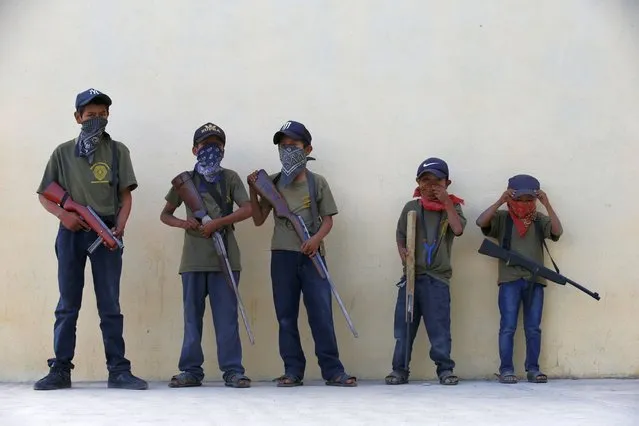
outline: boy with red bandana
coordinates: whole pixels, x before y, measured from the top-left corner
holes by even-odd
[[[545,193],[541,190],[539,181],[530,175],[516,175],[509,179],[508,187],[499,200],[480,215],[476,222],[486,236],[498,239],[503,247],[519,253],[535,261],[540,264],[544,263],[543,243],[544,239],[558,240],[563,231],[561,224]],[[500,311],[499,351],[501,362],[498,378],[500,382],[510,384],[517,383],[518,379],[514,372],[513,357],[513,345],[520,305],[523,305],[526,342],[526,355],[525,368],[527,372],[527,381],[535,383],[547,383],[547,376],[541,372],[538,363],[541,344],[541,333],[540,326],[542,314],[545,282],[539,278],[531,283],[532,273],[518,266],[510,266],[500,259],[498,276],[499,290],[498,302]],[[536,208],[537,199],[545,207],[548,215],[538,212]],[[508,210],[498,210],[506,202]]]
[[[407,215],[409,211],[417,211],[415,254],[415,282],[414,319],[407,337],[405,317],[406,287],[403,279],[399,286],[394,323],[394,335],[396,342],[392,363],[392,372],[385,378],[388,385],[407,384],[409,376],[409,367],[405,364],[406,339],[409,339],[409,361],[420,320],[422,316],[431,345],[430,357],[435,362],[440,383],[446,385],[456,385],[459,379],[452,373],[456,363],[450,358],[451,346],[450,319],[450,296],[449,283],[452,275],[451,254],[453,240],[462,234],[466,223],[461,207],[463,200],[446,192],[450,184],[448,167],[445,161],[438,158],[428,158],[418,166],[416,181],[419,185],[412,196],[420,198],[408,202],[404,207],[399,218],[396,233],[397,246],[401,260],[404,265],[407,252],[406,243]]]

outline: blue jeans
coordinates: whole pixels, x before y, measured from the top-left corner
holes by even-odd
[[[76,326],[81,306],[87,256],[90,260],[97,305],[105,351],[107,368],[110,373],[117,373],[131,370],[130,362],[125,357],[125,346],[123,338],[123,317],[120,310],[119,300],[120,280],[122,268],[122,250],[111,251],[101,245],[89,256],[86,250],[97,238],[96,232],[73,232],[60,225],[56,239],[55,250],[58,262],[58,281],[60,297],[55,312],[54,337],[54,348],[55,358],[48,360],[49,365],[66,369],[71,367],[76,343]]]
[[[237,300],[234,292],[228,284],[222,272],[186,272],[181,274],[183,287],[184,323],[184,338],[178,367],[180,371],[188,372],[201,381],[205,376],[202,367],[204,356],[201,344],[203,328],[203,318],[205,310],[205,302],[208,294],[211,308],[215,331],[218,362],[220,370],[226,374],[237,373],[244,374],[245,370],[242,364],[242,350],[238,327],[238,313]],[[234,276],[239,288],[239,272],[235,271]]]
[[[526,371],[540,371],[538,363],[541,345],[541,332],[540,325],[542,316],[544,293],[542,285],[536,284],[531,288],[529,282],[523,279],[500,284],[498,301],[501,317],[499,335],[499,353],[501,361],[500,374],[514,374],[513,356],[514,336],[517,326],[520,305],[523,303],[523,318],[526,341],[526,354],[525,367]]]
[[[414,309],[413,321],[410,326],[408,357],[410,363],[412,349],[421,318],[423,318],[430,344],[430,358],[435,362],[438,377],[445,372],[453,371],[456,363],[450,358],[452,342],[450,328],[450,290],[448,285],[427,275],[417,275],[415,282]],[[407,331],[406,322],[406,285],[399,288],[395,311],[394,328],[394,336],[396,341],[392,364],[392,370],[397,371],[409,372],[409,368],[405,364]]]
[[[306,360],[302,349],[298,327],[298,322],[300,299],[301,293],[306,308],[309,324],[315,344],[315,351],[323,379],[329,380],[344,372],[344,367],[340,361],[332,314],[332,295],[328,281],[321,278],[309,257],[299,252],[280,250],[273,250],[271,260],[271,272],[274,302],[276,314],[279,325],[279,347],[281,357],[284,363],[285,373],[302,378],[305,372]]]

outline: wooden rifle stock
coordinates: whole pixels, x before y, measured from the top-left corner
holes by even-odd
[[[188,172],[182,172],[170,182],[180,197],[193,213],[194,216],[201,222],[207,214],[204,204],[196,187],[192,180],[192,175]]]
[[[102,243],[108,248],[112,250],[119,248],[122,249],[124,246],[120,240],[114,236],[112,232],[90,206],[84,206],[74,201],[70,196],[67,191],[56,182],[52,181],[41,194],[48,200],[55,203],[67,211],[78,214],[99,237],[91,246],[88,251],[91,253]]]
[[[407,213],[406,248],[405,266],[406,282],[406,331],[405,364],[406,372],[409,368],[410,334],[410,327],[414,320],[414,305],[415,283],[415,264],[416,224],[416,211],[412,210]]]

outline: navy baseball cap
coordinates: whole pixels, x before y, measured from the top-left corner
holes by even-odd
[[[278,132],[276,132],[273,138],[274,144],[279,144],[281,140],[285,135],[295,140],[301,141],[306,145],[310,145],[312,138],[310,133],[303,124],[295,121],[287,121],[281,128]]]
[[[536,191],[540,190],[540,184],[538,180],[532,176],[523,174],[522,174],[511,177],[508,182],[508,188],[514,190],[514,198],[516,198],[525,195],[531,195],[536,196]]]
[[[221,128],[214,124],[209,122],[201,126],[195,131],[193,139],[193,146],[197,145],[209,137],[214,136],[218,137],[222,142],[225,145],[226,140],[224,131]]]
[[[421,177],[425,173],[431,173],[440,179],[449,178],[449,171],[447,163],[443,160],[438,158],[433,157],[425,160],[419,165],[417,172],[417,178]]]
[[[80,108],[92,102],[102,104],[109,106],[112,104],[111,98],[105,94],[100,92],[95,89],[91,88],[87,90],[78,94],[75,103],[76,111]]]

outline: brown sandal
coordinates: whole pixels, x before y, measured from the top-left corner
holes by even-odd
[[[277,387],[292,387],[300,386],[304,385],[302,379],[296,376],[289,374],[285,374],[273,380],[277,382]]]
[[[349,387],[357,387],[357,378],[349,375],[344,372],[341,373],[328,381],[326,381],[326,385],[330,386]]]

